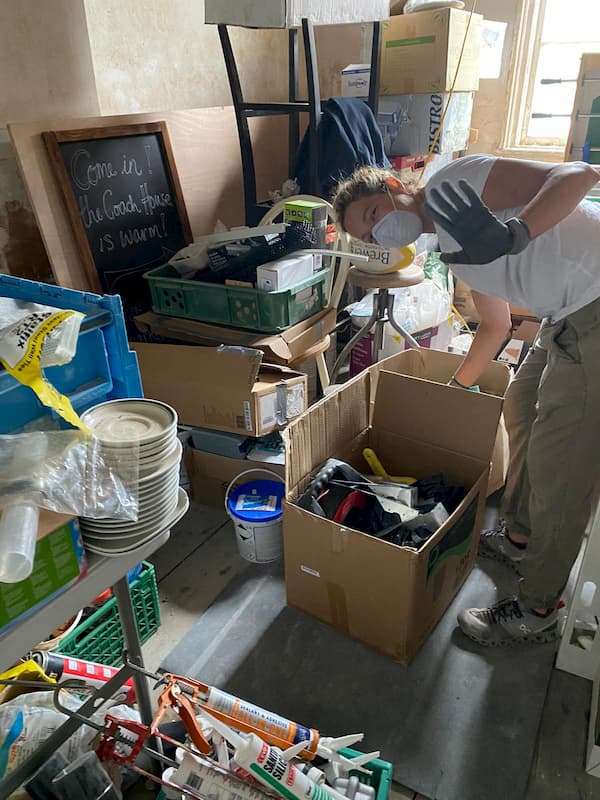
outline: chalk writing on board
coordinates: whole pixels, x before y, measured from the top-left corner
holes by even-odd
[[[75,142],[61,142],[59,146],[75,198],[77,208],[96,266],[107,289],[112,282],[108,274],[144,268],[148,269],[165,261],[165,254],[173,254],[187,243],[175,201],[173,189],[158,135],[153,133]]]

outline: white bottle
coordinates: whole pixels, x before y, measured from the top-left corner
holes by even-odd
[[[255,734],[239,734],[204,710],[202,712],[209,720],[211,724],[235,749],[234,757],[236,762],[267,788],[275,791],[288,800],[330,800],[331,796],[337,800],[345,800],[344,796],[329,787],[320,786],[298,770],[294,764],[287,761],[282,751],[267,744]],[[301,742],[285,751],[287,757],[292,758],[304,749],[305,743]]]
[[[260,788],[252,786],[237,778],[209,765],[185,751],[182,762],[169,779],[184,790],[190,789],[214,800],[268,800]]]

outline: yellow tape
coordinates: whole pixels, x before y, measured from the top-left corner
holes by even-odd
[[[28,341],[25,354],[13,368],[0,357],[0,362],[9,374],[22,384],[27,386],[33,390],[43,405],[51,408],[72,425],[88,433],[92,433],[89,429],[80,419],[67,397],[61,394],[47,381],[42,372],[41,365],[41,356],[45,338],[63,322],[75,312],[66,310],[55,312],[42,322],[32,334]]]

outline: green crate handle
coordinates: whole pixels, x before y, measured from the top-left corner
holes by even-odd
[[[366,776],[363,772],[353,771],[349,774],[355,774],[362,782],[372,786],[376,789],[376,800],[388,800],[390,790],[393,777],[393,764],[381,759],[374,759],[364,765],[365,768],[372,771],[372,776]],[[340,754],[350,758],[355,757],[362,754],[360,752],[349,748],[340,749]]]

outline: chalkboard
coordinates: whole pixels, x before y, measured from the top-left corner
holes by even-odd
[[[165,262],[180,249],[193,240],[165,123],[156,123],[64,131],[49,131],[42,134],[66,205],[88,278],[95,290],[120,294],[128,311],[137,313],[149,307],[148,283],[142,277],[144,272]]]

